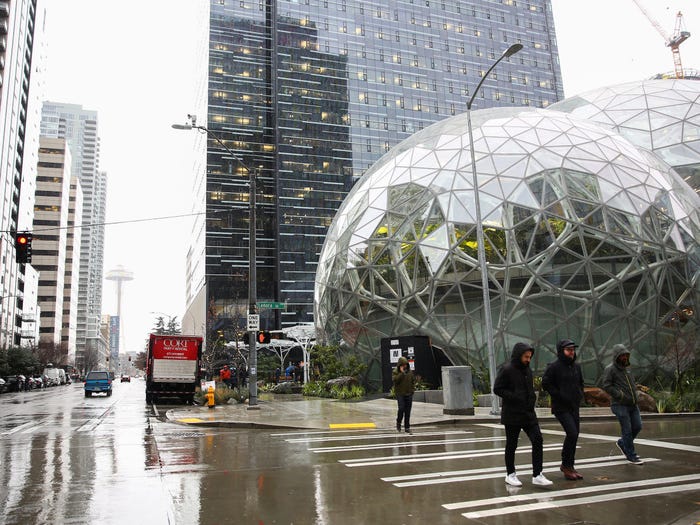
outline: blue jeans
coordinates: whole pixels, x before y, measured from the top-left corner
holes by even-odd
[[[612,411],[616,416],[621,426],[621,437],[623,450],[626,456],[635,456],[636,452],[634,446],[634,440],[642,429],[641,415],[638,406],[627,406],[615,404],[610,406]]]
[[[405,430],[410,430],[410,417],[412,405],[412,395],[398,395],[397,398],[398,405],[397,422],[397,428],[399,428],[403,419],[404,425]]]
[[[580,422],[579,411],[560,412],[554,414],[561,425],[566,434],[561,453],[562,461],[562,466],[572,468],[574,467],[576,447],[580,429]]]

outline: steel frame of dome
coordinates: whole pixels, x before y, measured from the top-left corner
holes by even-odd
[[[622,135],[635,145],[650,150],[674,168],[696,192],[700,192],[700,82],[696,80],[650,80],[626,83],[592,90],[566,99],[549,107],[553,110],[563,111],[607,127]]]
[[[472,113],[495,337],[497,362],[505,362],[515,341],[528,341],[535,346],[534,368],[540,371],[553,357],[556,340],[566,337],[576,340],[587,381],[593,381],[609,361],[612,345],[621,341],[633,347],[640,373],[675,367],[695,359],[699,327],[696,313],[700,272],[700,199],[666,163],[623,137],[592,122],[556,111],[509,108],[480,110]],[[332,223],[320,257],[316,281],[315,320],[320,340],[339,342],[369,364],[368,383],[380,381],[380,338],[423,333],[457,365],[467,364],[485,372],[487,358],[482,329],[483,302],[477,255],[470,157],[465,115],[459,115],[433,125],[405,140],[376,163],[351,191]]]

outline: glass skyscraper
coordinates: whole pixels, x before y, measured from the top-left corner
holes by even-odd
[[[396,144],[433,123],[465,111],[467,99],[487,69],[511,43],[523,43],[523,51],[504,61],[476,95],[474,107],[513,106],[546,107],[564,97],[550,1],[392,0],[372,3],[353,0],[308,0],[291,1],[210,0],[207,128],[236,154],[234,159],[212,136],[208,136],[206,170],[200,170],[207,215],[195,229],[188,267],[189,302],[205,285],[208,329],[232,328],[232,318],[244,319],[248,301],[249,171],[255,170],[257,182],[257,299],[286,302],[286,309],[261,311],[262,329],[276,329],[313,320],[313,291],[318,259],[329,225],[347,193],[368,168]],[[206,258],[204,279],[196,260]]]

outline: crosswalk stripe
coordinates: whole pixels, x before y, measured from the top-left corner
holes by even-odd
[[[410,447],[429,446],[464,443],[489,442],[506,440],[504,438],[475,438],[455,439],[437,440],[409,441],[360,445],[352,445],[340,447],[329,447],[309,448],[309,450],[315,453],[336,452],[388,449],[405,448]]]
[[[0,435],[11,435],[24,430],[31,426],[38,426],[43,424],[45,422],[41,422],[31,421],[17,426],[7,431],[1,433],[3,434]]]
[[[494,471],[502,471],[503,467],[499,466],[497,467],[490,467],[475,469],[435,472],[420,474],[414,474],[381,478],[385,482],[408,481],[415,479],[424,479],[446,477],[464,475],[475,474]],[[609,460],[614,458],[608,456],[602,456],[600,457],[579,459],[576,464],[589,463]],[[560,461],[543,462],[544,467],[552,466],[556,466],[560,465]]]
[[[379,433],[351,436],[339,436],[335,435],[329,436],[304,438],[290,439],[286,439],[287,442],[294,443],[305,443],[331,441],[367,440],[399,437],[399,435],[395,431],[390,433]],[[473,434],[473,431],[449,431],[445,432],[428,432],[414,433],[413,437],[419,436],[420,437],[444,435],[456,435]],[[411,435],[401,434],[400,437],[406,436],[410,436]]]
[[[594,486],[589,486],[555,491],[541,492],[529,494],[522,494],[459,502],[441,505],[446,509],[451,510],[459,510],[467,508],[472,508],[498,504],[503,504],[535,500],[539,501],[544,500],[550,500],[553,498],[583,494],[590,494],[596,492],[602,492],[620,490],[627,490],[632,488],[683,482],[686,481],[694,481],[698,479],[698,474],[686,475],[662,478],[656,478]]]
[[[700,446],[696,446],[672,442],[652,440],[636,438],[634,441],[636,445],[643,445],[676,450],[681,450],[691,452],[700,452]],[[619,436],[615,436],[596,434],[580,433],[578,438],[594,439],[599,440],[616,442],[619,438]],[[543,429],[540,431],[544,434],[564,436],[566,432],[555,430]],[[480,426],[490,428],[503,428],[502,425],[486,423],[483,423],[478,425]]]
[[[462,514],[465,518],[473,519],[517,513],[530,512],[540,510],[562,508],[572,506],[595,504],[608,501],[627,499],[641,497],[653,496],[673,492],[673,493],[700,490],[700,483],[688,483],[690,484],[668,486],[651,489],[645,489],[633,491],[625,491],[608,494],[557,501],[542,501],[537,503],[513,506],[511,507],[464,513]]]
[[[379,458],[367,458],[343,460],[338,461],[349,467],[359,467],[385,465],[399,463],[421,462],[432,461],[440,461],[456,459],[465,459],[496,455],[501,455],[505,452],[502,447],[497,449],[492,449],[473,451],[467,451],[459,453],[453,452],[419,454],[405,455],[397,457],[393,456],[387,456]],[[545,451],[556,450],[560,450],[560,445],[551,445],[543,447]],[[531,447],[521,447],[516,450],[516,454],[530,452]]]
[[[433,485],[460,482],[496,478],[504,476],[504,470],[502,466],[498,472],[463,476],[448,477],[444,478],[422,480],[394,483],[396,487],[407,487]],[[622,465],[630,463],[625,459],[615,460],[591,464],[581,465],[578,469],[606,467]],[[544,473],[559,472],[559,467],[557,463],[557,467],[543,468]],[[658,459],[650,458],[645,461],[658,461]]]

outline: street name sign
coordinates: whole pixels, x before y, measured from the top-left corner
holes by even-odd
[[[286,307],[285,303],[281,302],[264,301],[256,303],[258,308],[275,309],[285,309]]]

